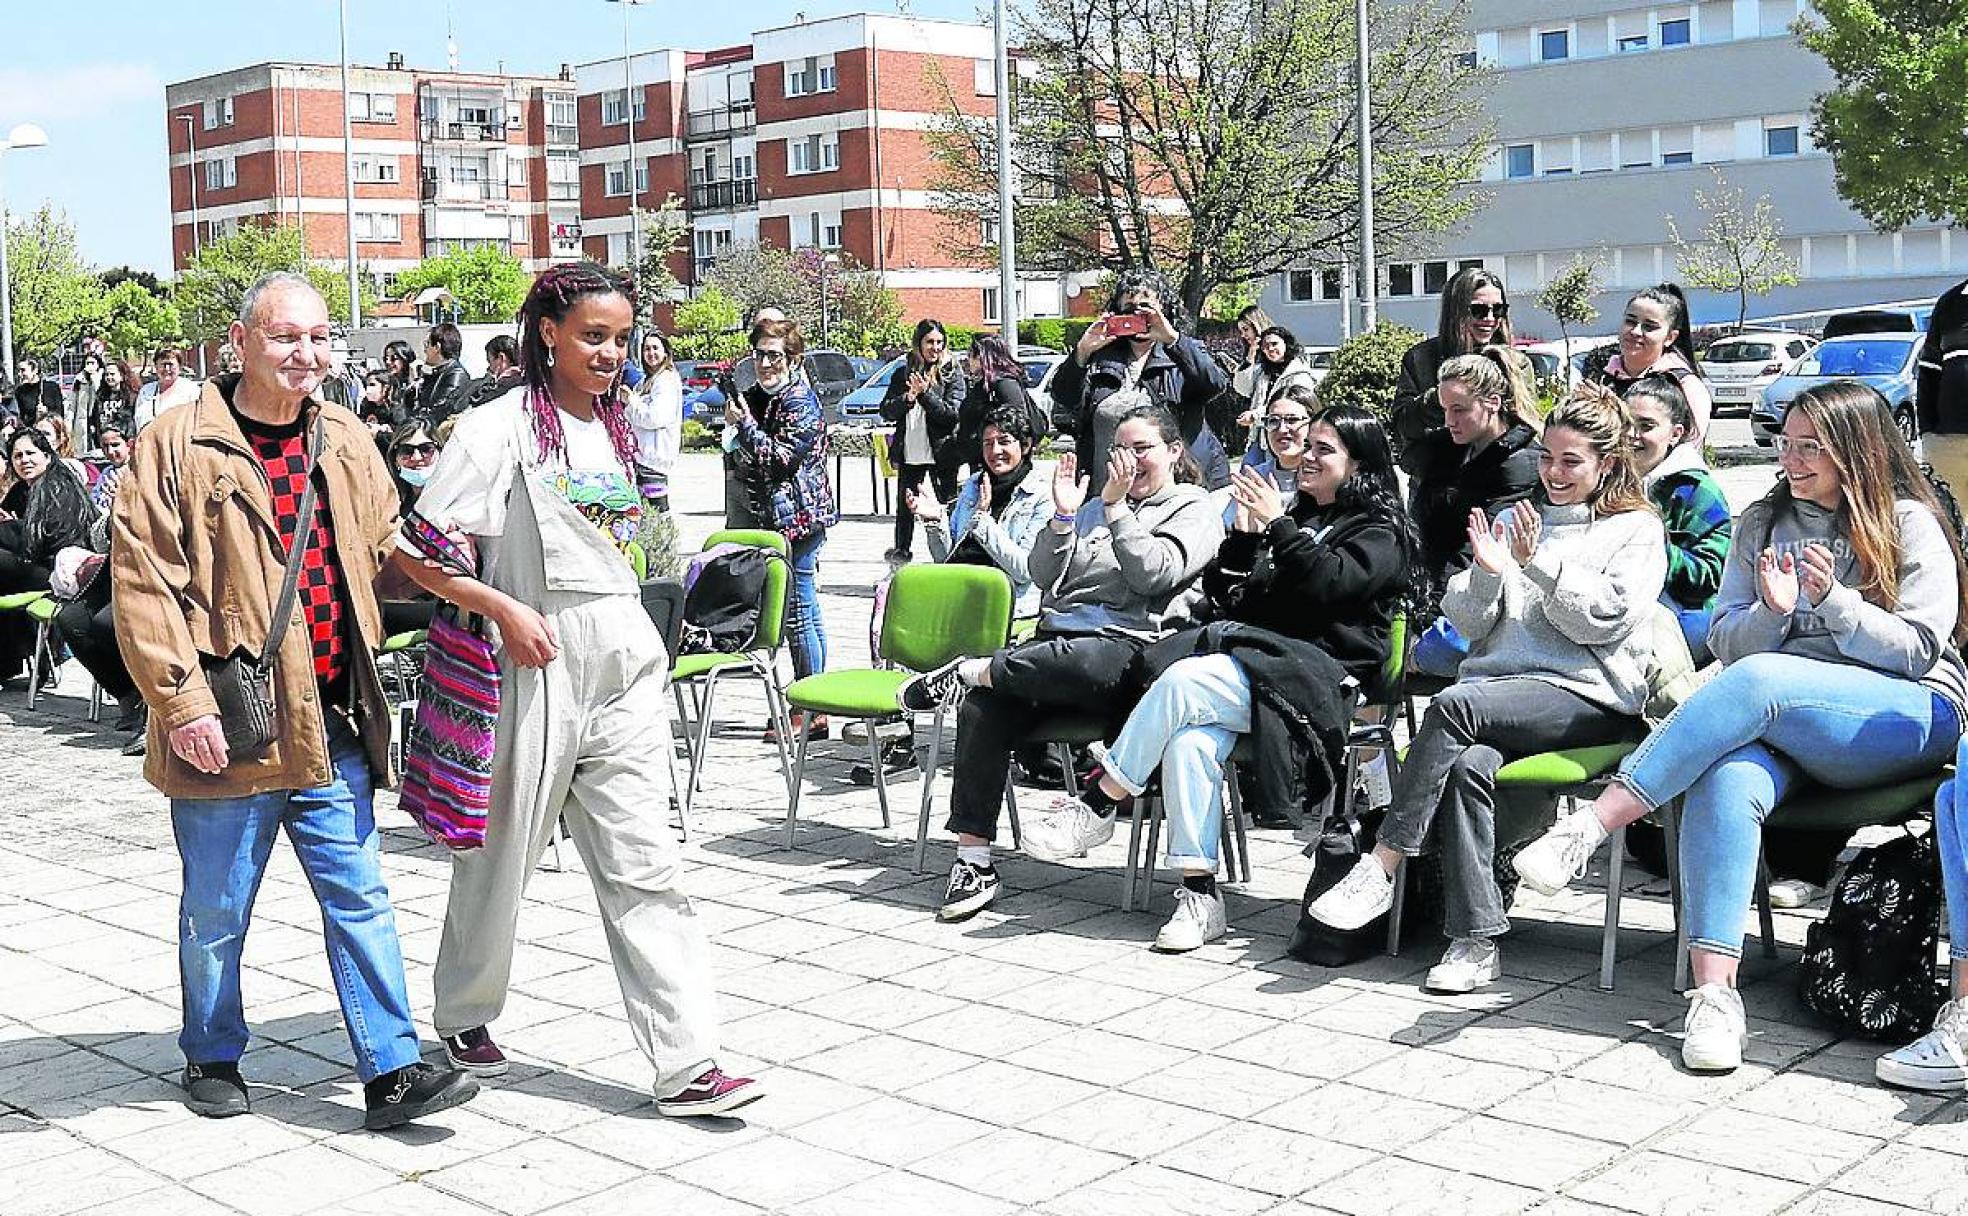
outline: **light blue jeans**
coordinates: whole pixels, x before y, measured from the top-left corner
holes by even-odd
[[[827,641],[817,591],[817,576],[820,552],[826,542],[825,530],[803,539],[790,542],[790,572],[786,627],[796,678],[802,678],[822,672],[826,669]]]
[[[1962,788],[1958,779],[1949,779],[1937,792],[1934,821],[1947,906],[1951,958],[1958,963],[1968,963],[1968,789]],[[1968,740],[1964,740],[1957,752],[1955,764],[1959,774],[1968,763]]]
[[[171,800],[171,816],[183,868],[179,946],[184,1022],[179,1041],[188,1063],[238,1062],[249,1039],[241,991],[241,957],[252,909],[277,833],[284,828],[322,910],[325,944],[359,1079],[366,1081],[419,1060],[420,1048],[411,1017],[399,941],[379,858],[379,835],[372,808],[372,781],[365,753],[352,732],[331,717],[330,742],[335,779],[326,786],[236,798]]]
[[[1685,793],[1679,849],[1685,915],[1691,947],[1738,958],[1754,887],[1763,822],[1802,778],[1837,789],[1860,789],[1904,780],[1942,767],[1960,739],[1961,726],[1952,703],[1915,681],[1869,668],[1777,653],[1762,653],[1735,662],[1691,697],[1623,763],[1618,779],[1650,808]]]
[[[1137,704],[1103,759],[1105,772],[1132,794],[1141,795],[1159,765],[1167,826],[1166,866],[1173,869],[1214,872],[1218,864],[1223,812],[1222,795],[1224,768],[1238,736],[1251,730],[1251,688],[1242,666],[1229,656],[1214,654],[1188,657],[1167,668]]]

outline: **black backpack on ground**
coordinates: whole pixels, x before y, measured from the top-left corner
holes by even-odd
[[[1836,885],[1826,917],[1808,928],[1798,975],[1801,1002],[1843,1032],[1884,1041],[1906,1042],[1927,1032],[1945,998],[1937,967],[1938,925],[1943,899],[1937,842],[1931,830],[1919,836],[1908,833],[1858,853]]]
[[[728,543],[712,547],[691,560],[685,579],[683,653],[738,653],[750,647],[757,633],[764,599],[769,561],[784,560],[780,555],[756,546]]]

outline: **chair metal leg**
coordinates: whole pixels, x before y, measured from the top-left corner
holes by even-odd
[[[934,792],[933,787],[938,763],[943,725],[947,704],[939,704],[934,716],[932,731],[922,772],[919,805],[919,817],[914,866],[914,872],[920,875],[924,870],[927,840]]]
[[[1608,845],[1610,849],[1601,951],[1599,988],[1604,991],[1614,991],[1614,976],[1623,889],[1623,870],[1625,850],[1625,827],[1621,826],[1609,835]]]
[[[1077,798],[1080,793],[1078,777],[1074,767],[1074,754],[1070,744],[1063,742],[1057,742],[1053,746],[1063,774],[1063,784],[1065,792],[1069,797]]]
[[[1776,959],[1779,954],[1774,929],[1774,919],[1769,887],[1773,877],[1764,854],[1759,846],[1756,885],[1756,897],[1762,941],[1762,953],[1766,959]]]
[[[671,782],[671,799],[677,810],[679,826],[682,839],[687,842],[691,835],[690,816],[678,782],[677,762],[674,746],[664,746],[663,751]]]
[[[1676,930],[1675,959],[1672,984],[1675,992],[1684,991],[1688,986],[1690,962],[1686,922],[1683,907],[1681,878],[1678,854],[1680,799],[1676,798],[1659,808],[1664,834],[1665,858],[1670,890],[1670,900]]]
[[[694,770],[696,763],[695,743],[690,708],[685,699],[683,685],[672,681],[671,690],[676,708],[678,732],[681,738],[689,764]],[[674,742],[670,748],[674,752]]]
[[[685,815],[690,812],[697,792],[701,785],[701,776],[706,764],[714,717],[715,691],[720,672],[714,669],[706,678],[698,720],[698,737],[684,800]]]
[[[794,785],[789,795],[788,808],[785,829],[785,847],[790,851],[794,846],[797,813],[803,788],[803,778],[809,740],[811,717],[803,714],[799,731],[794,770]]]
[[[553,859],[552,870],[557,873],[565,872],[561,844],[565,829],[564,821],[557,816],[552,830],[551,845]]]
[[[31,653],[27,707],[31,712],[37,706],[41,690],[44,659],[50,657],[47,635],[50,625],[46,622],[42,622],[37,625]]]
[[[1015,793],[1008,776],[1006,784],[1005,802],[1011,836],[1013,850],[1022,849],[1022,833]]]
[[[1123,911],[1132,911],[1135,903],[1136,877],[1136,868],[1138,864],[1142,824],[1146,797],[1132,799],[1130,814],[1130,833],[1121,889],[1121,907]]]
[[[783,776],[790,792],[793,781],[789,740],[791,736],[790,718],[783,687],[780,683],[776,666],[768,659],[759,669],[768,703],[768,710],[775,726],[775,743]]]
[[[1402,923],[1406,894],[1406,863],[1405,858],[1396,868],[1392,876],[1394,886],[1392,903],[1388,916],[1388,926],[1386,952],[1391,957],[1398,957],[1400,952]]]
[[[90,702],[88,717],[91,723],[100,723],[103,709],[103,695],[101,686],[92,679]]]
[[[1234,851],[1235,865],[1225,867],[1229,881],[1239,881],[1248,885],[1252,880],[1250,853],[1241,797],[1240,784],[1236,775],[1235,765],[1231,764],[1226,768],[1225,779],[1226,810],[1225,826],[1228,830],[1225,836],[1226,847],[1234,837]],[[1226,860],[1232,854],[1226,850]]]
[[[885,776],[881,759],[881,742],[876,727],[877,719],[867,719],[867,735],[870,760],[882,818],[882,825],[885,829],[892,827],[892,821]]]
[[[1153,797],[1148,816],[1148,829],[1146,845],[1138,875],[1140,886],[1140,901],[1143,907],[1151,906],[1155,879],[1159,863],[1159,846],[1163,821],[1166,811],[1165,799],[1158,794]]]

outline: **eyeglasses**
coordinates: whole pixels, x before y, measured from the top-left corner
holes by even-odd
[[[425,443],[421,444],[407,444],[399,446],[397,450],[400,454],[425,458],[434,457],[438,451],[437,445],[433,443]]]
[[[1129,452],[1138,459],[1157,449],[1168,445],[1157,442],[1145,442],[1138,444],[1130,445],[1118,443],[1111,444],[1108,451],[1115,454]]]
[[[1475,320],[1504,319],[1508,313],[1508,303],[1491,304],[1478,302],[1469,304],[1469,314]]]
[[[1282,415],[1274,414],[1265,416],[1263,423],[1264,428],[1272,431],[1295,430],[1305,427],[1310,420],[1308,415]]]
[[[1825,455],[1827,448],[1817,440],[1795,440],[1780,434],[1774,438],[1775,451],[1780,459],[1793,455],[1806,462],[1812,462]]]
[[[780,350],[769,350],[754,348],[753,353],[755,360],[761,364],[771,363],[780,364],[786,363],[788,358],[785,352]]]

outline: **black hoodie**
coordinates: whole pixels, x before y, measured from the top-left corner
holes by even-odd
[[[1414,479],[1411,489],[1411,513],[1419,533],[1423,566],[1432,596],[1438,596],[1449,578],[1467,567],[1472,560],[1466,540],[1470,510],[1480,508],[1493,518],[1501,508],[1530,497],[1538,484],[1538,438],[1528,425],[1519,421],[1472,457],[1443,430],[1431,432],[1410,450]]]

